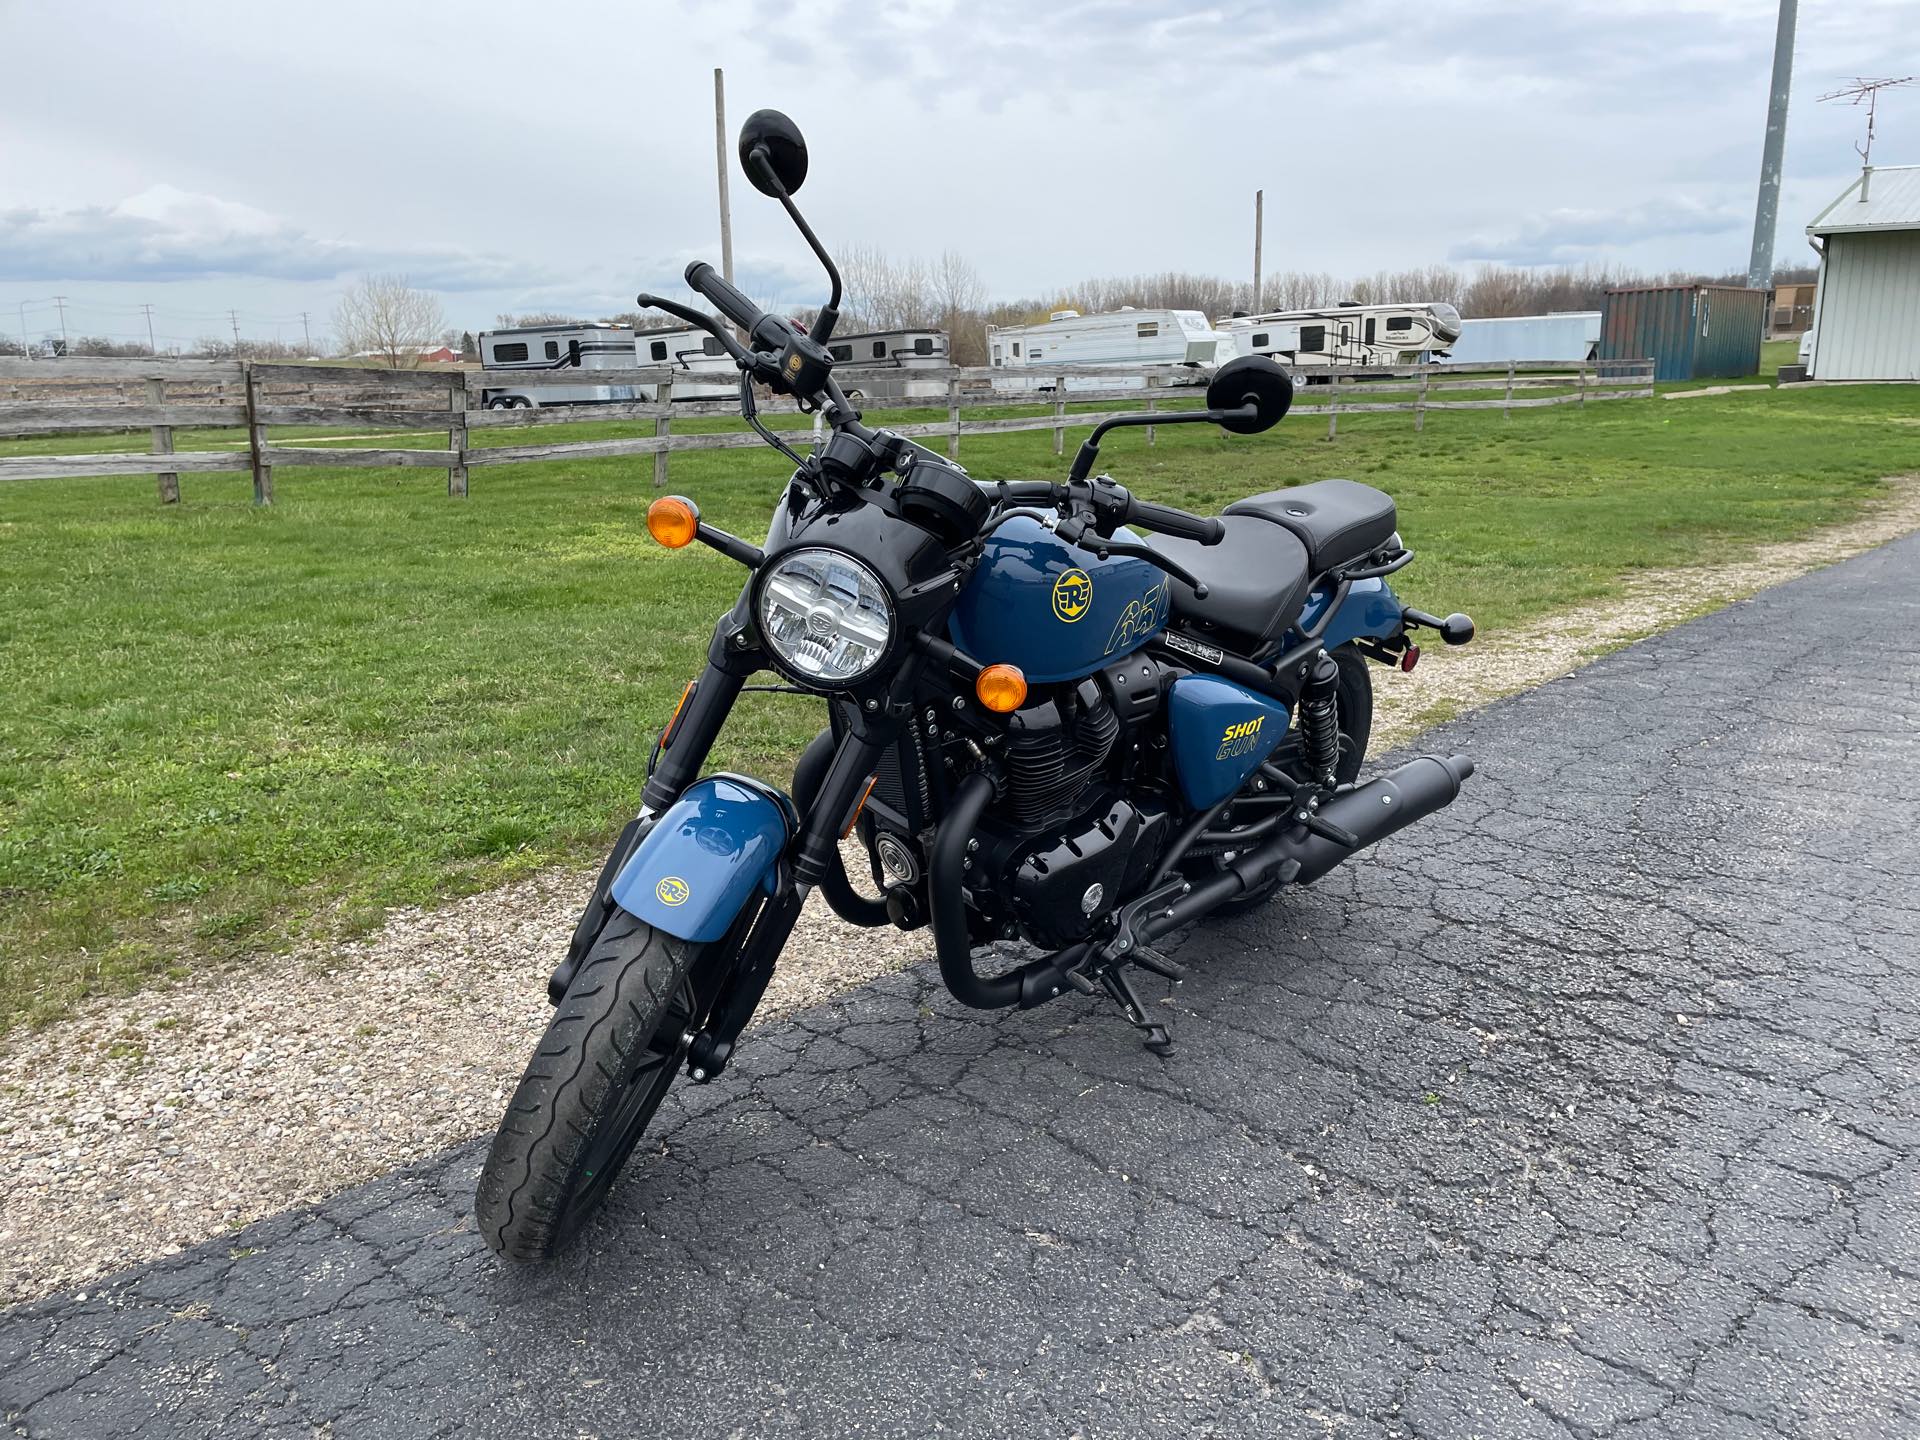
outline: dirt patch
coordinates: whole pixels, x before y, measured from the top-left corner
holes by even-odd
[[[28,1298],[219,1235],[492,1128],[548,1011],[543,988],[591,882],[591,871],[555,871],[432,911],[397,911],[376,936],[333,952],[278,959],[125,998],[94,1000],[66,1023],[10,1038],[0,1059],[0,1163],[10,1181],[0,1216],[0,1301]],[[1434,721],[1566,673],[1597,654],[1920,527],[1920,477],[1904,477],[1871,516],[1799,541],[1763,547],[1734,563],[1641,574],[1621,598],[1450,650],[1434,644],[1412,676],[1378,670],[1378,745],[1400,744]],[[927,934],[849,930],[816,902],[808,907],[761,1015],[777,1015],[931,954]]]

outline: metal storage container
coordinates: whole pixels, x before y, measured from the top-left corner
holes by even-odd
[[[1758,372],[1761,340],[1767,314],[1768,292],[1758,289],[1699,285],[1608,290],[1603,303],[1599,360],[1654,358],[1656,381],[1744,377]]]

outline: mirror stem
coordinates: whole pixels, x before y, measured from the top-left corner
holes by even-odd
[[[760,176],[774,187],[774,192],[795,225],[826,270],[831,283],[830,299],[822,308],[810,333],[813,339],[823,344],[829,339],[838,318],[838,310],[843,291],[841,276],[830,255],[815,234],[774,172],[770,157],[765,145],[756,145],[750,153],[749,159]]]

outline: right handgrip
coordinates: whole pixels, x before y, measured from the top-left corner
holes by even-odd
[[[761,310],[743,293],[727,281],[707,262],[695,261],[688,266],[684,276],[688,285],[706,297],[721,313],[747,333],[756,349],[782,349],[791,333],[785,321],[769,316]]]
[[[1226,531],[1218,518],[1197,516],[1171,507],[1162,506],[1134,498],[1127,521],[1169,536],[1191,540],[1204,545],[1219,544]]]

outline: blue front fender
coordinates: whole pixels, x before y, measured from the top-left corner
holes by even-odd
[[[1322,645],[1329,651],[1362,636],[1390,639],[1400,634],[1404,627],[1402,603],[1382,578],[1356,580],[1338,609],[1332,617],[1322,638]],[[1296,623],[1296,633],[1311,627],[1320,617],[1331,597],[1331,589],[1316,589],[1310,593]]]
[[[778,863],[792,832],[791,808],[783,795],[737,777],[718,775],[695,782],[654,824],[612,884],[611,897],[623,908],[663,932],[698,944],[721,940],[758,886],[770,895],[775,887]]]

